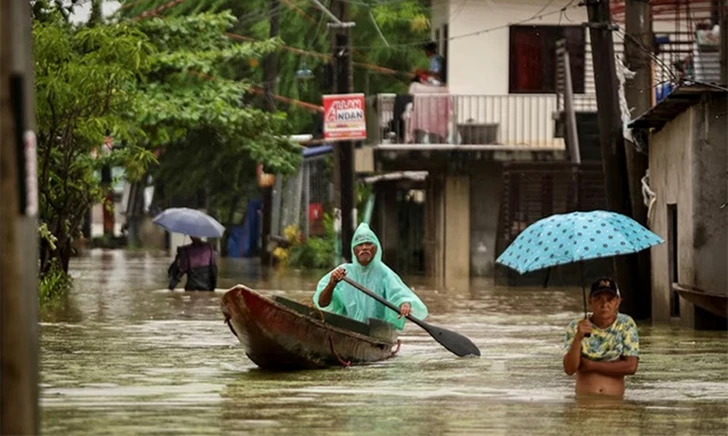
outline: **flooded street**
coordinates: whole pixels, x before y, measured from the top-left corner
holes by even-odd
[[[447,293],[431,290],[422,279],[407,280],[430,309],[429,322],[466,334],[482,349],[482,358],[457,359],[416,326],[409,324],[401,337],[403,344],[397,357],[375,365],[280,374],[258,371],[223,321],[219,303],[222,293],[166,292],[166,270],[171,258],[150,253],[94,250],[88,257],[72,259],[71,269],[76,283],[67,305],[44,312],[41,330],[41,387],[42,429],[44,434],[312,434],[410,434],[580,435],[598,430],[599,434],[720,435],[728,434],[728,335],[724,332],[705,332],[640,325],[641,357],[638,375],[628,378],[625,400],[576,399],[573,393],[574,379],[563,374],[561,363],[564,327],[581,312],[580,289],[500,288],[474,280],[469,291]],[[298,300],[310,298],[320,275],[291,271],[264,278],[259,268],[248,260],[222,259],[218,287],[225,288],[241,282],[266,294],[279,294]]]

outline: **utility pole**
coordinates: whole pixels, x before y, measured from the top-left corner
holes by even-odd
[[[593,57],[598,115],[598,122],[604,175],[609,209],[627,216],[632,216],[627,165],[618,93],[618,83],[616,75],[612,27],[608,0],[587,0],[590,35]],[[623,255],[614,257],[614,266],[616,279],[623,290],[623,310],[632,316],[635,312],[635,294],[639,291],[635,273],[636,260],[634,255]]]
[[[728,1],[724,0],[719,2],[720,32],[720,51],[721,85],[728,86]]]
[[[626,66],[636,74],[632,79],[626,79],[625,96],[633,119],[641,115],[652,107],[652,45],[651,12],[648,0],[626,0],[626,31],[625,48]],[[648,154],[639,152],[633,143],[626,141],[625,151],[632,211],[632,217],[642,225],[647,226],[647,208],[644,203],[641,188],[641,180],[645,175],[649,165]],[[648,319],[651,315],[651,258],[649,250],[644,250],[637,254],[636,288],[632,290],[635,305],[633,316],[639,319]]]
[[[271,257],[271,253],[268,249],[269,241],[271,235],[273,198],[273,186],[262,186],[263,201],[262,202],[262,234],[261,261],[264,266],[270,264]],[[276,107],[274,97],[276,93],[277,75],[277,63],[278,59],[277,52],[273,51],[264,58],[264,85],[266,104],[267,109],[271,112],[276,112]],[[277,38],[279,34],[279,20],[280,0],[270,0],[270,25],[269,34],[270,38]]]
[[[355,144],[351,141],[338,141],[334,147],[335,187],[335,200],[341,213],[341,246],[342,256],[349,261],[351,243],[356,224],[356,214],[354,150]],[[338,23],[328,25],[336,30],[333,34],[334,40],[332,46],[333,50],[334,76],[334,90],[336,94],[344,94],[351,93],[353,89],[353,81],[351,51],[350,34],[348,23],[349,13],[349,0],[334,0],[332,7],[333,14],[338,19]]]
[[[30,11],[28,1],[0,0],[0,434],[38,434],[38,357],[37,221],[38,201],[37,192],[34,107],[32,92],[33,88]]]

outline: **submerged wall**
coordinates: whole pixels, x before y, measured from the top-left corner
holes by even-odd
[[[650,213],[650,228],[664,239],[665,243],[652,248],[652,286],[653,322],[665,322],[671,319],[671,298],[675,298],[672,286],[675,278],[672,272],[677,267],[677,282],[712,293],[728,294],[728,209],[720,207],[728,200],[728,138],[726,134],[726,103],[724,98],[707,98],[679,115],[651,137],[649,165],[651,188],[658,195]],[[724,320],[679,298],[679,316],[683,327],[710,328],[726,324]],[[677,244],[677,255],[674,261],[671,251],[672,244]],[[676,208],[677,222],[672,217]],[[677,241],[674,236],[673,225],[676,229]]]
[[[693,237],[692,208],[692,139],[694,110],[690,109],[677,117],[658,132],[652,135],[650,142],[649,165],[651,189],[656,193],[656,199],[650,211],[649,225],[652,231],[662,237],[665,243],[655,246],[651,249],[652,277],[652,319],[656,322],[666,322],[670,321],[673,276],[671,278],[671,257],[669,249],[673,243],[677,244],[678,259],[677,260],[679,281],[686,283],[693,282],[693,258],[692,241]],[[677,208],[678,240],[674,242],[669,234],[669,206]],[[691,304],[681,300],[680,314],[688,314],[692,309]]]

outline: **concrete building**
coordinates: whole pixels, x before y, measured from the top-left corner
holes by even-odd
[[[377,221],[389,224],[378,231],[386,233],[384,253],[423,251],[421,268],[446,287],[465,285],[471,276],[494,276],[496,256],[529,224],[545,216],[595,204],[602,208],[603,193],[592,75],[586,30],[580,24],[587,19],[585,8],[569,9],[570,23],[559,12],[569,1],[552,2],[544,9],[544,1],[520,0],[504,3],[451,0],[432,2],[432,37],[447,60],[447,87],[435,88],[414,84],[407,95],[382,94],[373,98],[367,115],[369,144],[356,152],[357,171],[364,174],[410,171],[427,172],[426,180],[413,189],[410,181],[380,183],[385,201],[378,201]],[[584,165],[572,165],[563,126],[563,102],[560,98],[556,46],[563,39],[571,53],[574,88],[579,103],[580,147]],[[421,213],[422,232],[417,239],[404,224],[395,233],[390,226],[412,211],[411,202],[394,209],[395,199],[413,198],[416,190],[425,198]],[[400,255],[389,254],[396,259],[385,259],[406,270],[418,269]],[[542,18],[520,24],[506,25],[542,14]],[[595,201],[581,204],[578,198]]]
[[[698,328],[726,327],[726,318],[717,316],[708,310],[722,301],[723,309],[728,295],[728,121],[728,92],[712,86],[698,85],[686,85],[678,88],[648,112],[632,122],[632,128],[651,130],[649,141],[649,186],[655,197],[649,212],[651,229],[667,242],[652,248],[652,319],[656,322],[664,322],[679,316],[682,326]],[[703,306],[694,305],[688,298]],[[707,294],[703,299],[698,293]]]
[[[364,173],[426,171],[428,175],[424,185],[424,269],[446,285],[474,275],[502,278],[493,261],[528,224],[553,213],[606,208],[589,33],[583,25],[587,20],[587,10],[580,2],[525,0],[479,2],[463,0],[432,1],[432,37],[447,60],[447,86],[435,89],[412,85],[408,96],[388,94],[375,96],[368,114],[369,146],[357,151],[357,170]],[[702,51],[700,42],[717,17],[710,1],[664,2],[652,6],[652,27],[656,45],[653,66],[653,102],[659,102],[676,79],[713,80],[718,59],[713,50]],[[560,43],[569,57],[576,136],[580,158],[572,161],[576,145],[567,133],[563,59],[556,50]],[[540,281],[541,272],[522,277],[504,271],[508,284]],[[614,20],[624,29],[625,2],[616,0],[611,3]],[[624,31],[613,32],[618,66],[624,49]],[[389,236],[391,245],[409,250],[412,242]],[[409,188],[390,182],[386,191],[405,191]],[[594,273],[608,273],[609,265],[595,265]],[[555,278],[570,276],[565,267]]]

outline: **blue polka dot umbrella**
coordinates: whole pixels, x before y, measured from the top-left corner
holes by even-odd
[[[499,257],[496,262],[511,268],[522,274],[537,270],[570,263],[634,253],[664,242],[661,238],[632,219],[618,213],[605,211],[591,211],[554,215],[537,221],[524,230]]]

